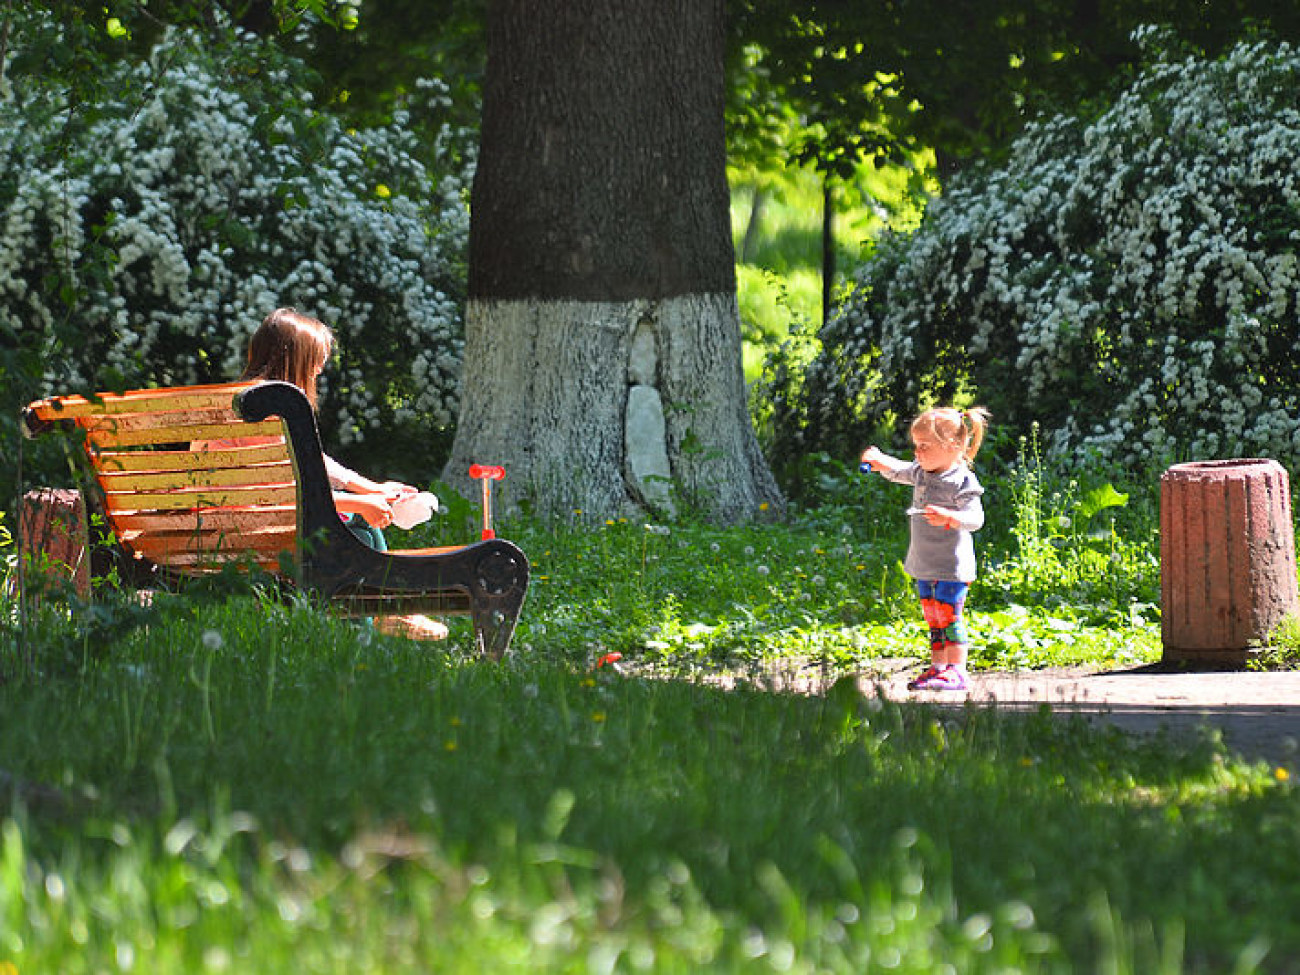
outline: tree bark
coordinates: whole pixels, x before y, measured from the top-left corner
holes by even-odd
[[[833,312],[835,279],[837,270],[834,222],[835,212],[834,191],[832,177],[829,173],[823,173],[822,236],[822,324],[830,322]]]
[[[733,521],[780,510],[781,498],[752,433],[743,378],[723,131],[723,0],[493,0],[488,7],[488,63],[484,89],[482,138],[471,208],[469,293],[461,415],[446,479],[462,485],[471,462],[503,464],[508,477],[500,486],[506,505],[525,500],[545,515],[621,516],[638,507],[673,512],[684,500],[718,520]]]

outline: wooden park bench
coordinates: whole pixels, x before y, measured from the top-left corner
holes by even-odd
[[[98,497],[88,500],[93,508],[101,504],[107,526],[126,553],[157,565],[164,574],[187,576],[211,573],[229,565],[260,567],[344,616],[373,617],[418,613],[470,615],[479,651],[499,659],[509,646],[526,594],[530,567],[523,552],[507,540],[491,538],[460,546],[379,552],[366,545],[344,524],[334,504],[313,409],[300,389],[283,381],[169,388],[44,399],[24,410],[24,431],[29,437],[57,428],[82,431]],[[272,444],[195,451],[192,442],[280,437]]]

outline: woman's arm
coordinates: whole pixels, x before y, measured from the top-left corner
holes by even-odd
[[[327,473],[332,488],[337,492],[344,492],[356,495],[375,495],[383,498],[390,503],[403,497],[417,493],[417,488],[396,481],[376,482],[358,473],[347,468],[328,455],[324,455]]]
[[[358,515],[374,528],[384,528],[391,525],[393,516],[391,504],[380,494],[362,494],[334,491],[333,498],[337,509],[340,513]]]

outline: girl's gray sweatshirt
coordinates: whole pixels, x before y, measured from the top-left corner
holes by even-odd
[[[904,567],[909,576],[917,580],[972,582],[976,576],[976,565],[972,535],[985,523],[981,497],[984,490],[974,474],[964,462],[942,472],[928,473],[915,461],[892,472],[881,469],[882,476],[894,482],[914,485],[910,509],[910,544]],[[955,529],[930,525],[921,512],[931,504],[955,511],[962,526]]]

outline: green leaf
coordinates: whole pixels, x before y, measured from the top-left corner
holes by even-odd
[[[1078,520],[1082,522],[1086,522],[1099,512],[1109,508],[1126,506],[1128,501],[1128,495],[1117,491],[1112,484],[1108,483],[1084,494],[1079,503],[1077,510]]]

